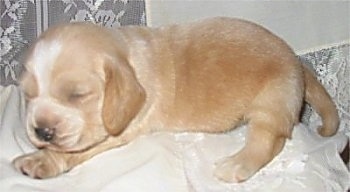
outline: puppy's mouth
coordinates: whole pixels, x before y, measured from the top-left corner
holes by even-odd
[[[56,134],[44,137],[38,137],[36,133],[36,137],[31,139],[32,143],[38,148],[41,149],[46,148],[55,151],[69,153],[80,152],[85,151],[105,141],[108,137],[109,136],[104,136],[99,138],[89,139],[89,141],[84,141],[84,139],[78,134],[68,134],[56,135]]]
[[[60,152],[71,153],[82,152],[90,149],[102,143],[106,140],[107,140],[108,136],[101,138],[100,139],[93,142],[85,143],[80,143],[78,142],[77,144],[69,146],[61,145],[62,144],[50,143],[50,144],[46,146],[46,148],[51,150]],[[59,143],[58,141],[57,143]]]

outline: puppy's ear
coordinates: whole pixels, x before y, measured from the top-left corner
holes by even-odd
[[[112,61],[110,60],[104,63],[105,81],[105,93],[102,112],[102,116],[104,123],[106,129],[108,133],[115,136],[119,134],[124,130],[139,111],[143,105],[145,98],[145,91],[139,83],[135,75],[133,70],[130,65],[128,65],[126,61]]]

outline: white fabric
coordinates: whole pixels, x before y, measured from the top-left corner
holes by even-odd
[[[346,144],[347,138],[343,133],[330,138],[322,138],[313,132],[315,123],[308,128],[301,124],[295,127],[292,140],[289,140],[280,155],[248,181],[241,184],[227,184],[217,181],[212,175],[214,162],[237,151],[243,146],[245,130],[244,126],[230,133],[217,135],[184,133],[180,134],[160,133],[142,137],[126,146],[105,152],[78,166],[69,172],[58,177],[45,180],[34,180],[15,171],[10,161],[17,156],[35,150],[28,140],[23,126],[24,112],[24,103],[18,88],[13,86],[0,89],[0,191],[71,191],[94,192],[101,191],[106,192],[110,191],[127,192],[154,192],[158,191],[175,192],[198,191],[196,192],[255,191],[312,192],[310,191],[335,192],[344,191],[350,187],[350,175],[338,154]]]

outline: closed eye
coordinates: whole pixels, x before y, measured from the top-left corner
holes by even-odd
[[[26,101],[28,101],[34,98],[35,96],[25,91],[24,92],[24,97]]]
[[[68,100],[71,102],[77,102],[79,101],[80,103],[84,102],[91,96],[93,92],[91,91],[86,91],[82,92],[76,91],[78,92],[72,92],[69,96]]]
[[[37,85],[36,80],[33,75],[27,72],[25,72],[21,78],[20,82],[20,86],[23,91],[25,99],[28,100],[32,99],[38,96],[38,89]]]
[[[31,100],[38,96],[36,92],[35,91],[30,89],[31,88],[26,88],[22,87],[24,97],[26,101],[27,101]]]

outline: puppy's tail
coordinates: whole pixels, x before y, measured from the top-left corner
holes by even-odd
[[[305,98],[306,102],[310,104],[313,109],[318,113],[322,119],[322,126],[318,130],[319,134],[323,136],[330,136],[334,135],[337,131],[339,123],[339,118],[337,110],[335,105],[330,96],[322,85],[318,81],[312,73],[307,67],[303,66],[304,77],[305,85]]]

